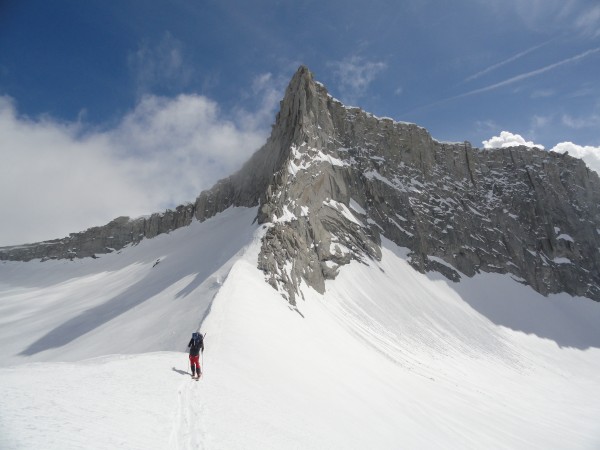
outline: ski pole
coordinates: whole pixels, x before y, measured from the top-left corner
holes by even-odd
[[[205,369],[203,359],[203,349],[201,352],[201,373],[203,376]],[[206,335],[206,331],[203,335],[203,342]]]

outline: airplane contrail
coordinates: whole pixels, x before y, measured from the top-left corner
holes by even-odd
[[[493,84],[450,97],[413,109],[406,114],[418,111],[454,100],[482,93],[494,90],[517,82],[529,78],[536,76],[554,69],[561,66],[578,61],[592,54],[600,52],[600,46],[571,57],[543,67],[529,72],[523,73]]]
[[[468,82],[476,79],[483,75],[492,71],[498,68],[516,60],[544,46],[555,40],[554,38],[530,48],[519,53],[509,58],[497,63],[466,78],[463,82]]]
[[[574,56],[538,69],[515,76],[503,81],[481,88],[470,91],[451,98],[449,99],[454,99],[489,91],[529,78],[554,69],[560,66],[580,60],[592,54],[600,51],[600,47],[596,47]]]

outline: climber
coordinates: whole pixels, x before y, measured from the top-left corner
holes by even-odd
[[[199,355],[200,351],[204,351],[203,337],[199,332],[194,332],[190,341],[188,344],[189,349],[189,357],[191,366],[192,378],[199,378],[202,373],[199,361]]]

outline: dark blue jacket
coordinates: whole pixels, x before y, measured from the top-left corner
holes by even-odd
[[[204,352],[203,336],[199,334],[199,339],[196,341],[192,338],[188,344],[189,349],[190,347],[190,353],[189,351],[190,356],[198,356],[200,351]]]

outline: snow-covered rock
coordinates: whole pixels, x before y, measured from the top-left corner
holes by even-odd
[[[103,227],[97,227],[57,241],[0,249],[0,260],[20,260],[96,256],[191,224],[194,220],[203,221],[232,206],[258,207],[258,222],[268,227],[257,263],[268,282],[294,306],[303,282],[323,293],[326,280],[337,277],[337,268],[354,260],[380,259],[382,236],[410,249],[410,263],[421,272],[438,271],[453,280],[483,272],[510,273],[544,295],[560,292],[600,300],[600,236],[596,231],[600,222],[600,178],[580,160],[559,153],[521,147],[481,150],[472,148],[468,142],[451,144],[435,141],[422,126],[378,118],[357,108],[348,108],[333,99],[306,67],[300,67],[290,82],[269,139],[239,171],[198,196],[196,201],[170,211],[135,220],[120,218]],[[401,224],[395,219],[398,215],[406,219]],[[332,201],[345,208],[331,208]],[[557,228],[568,240],[553,232]]]

